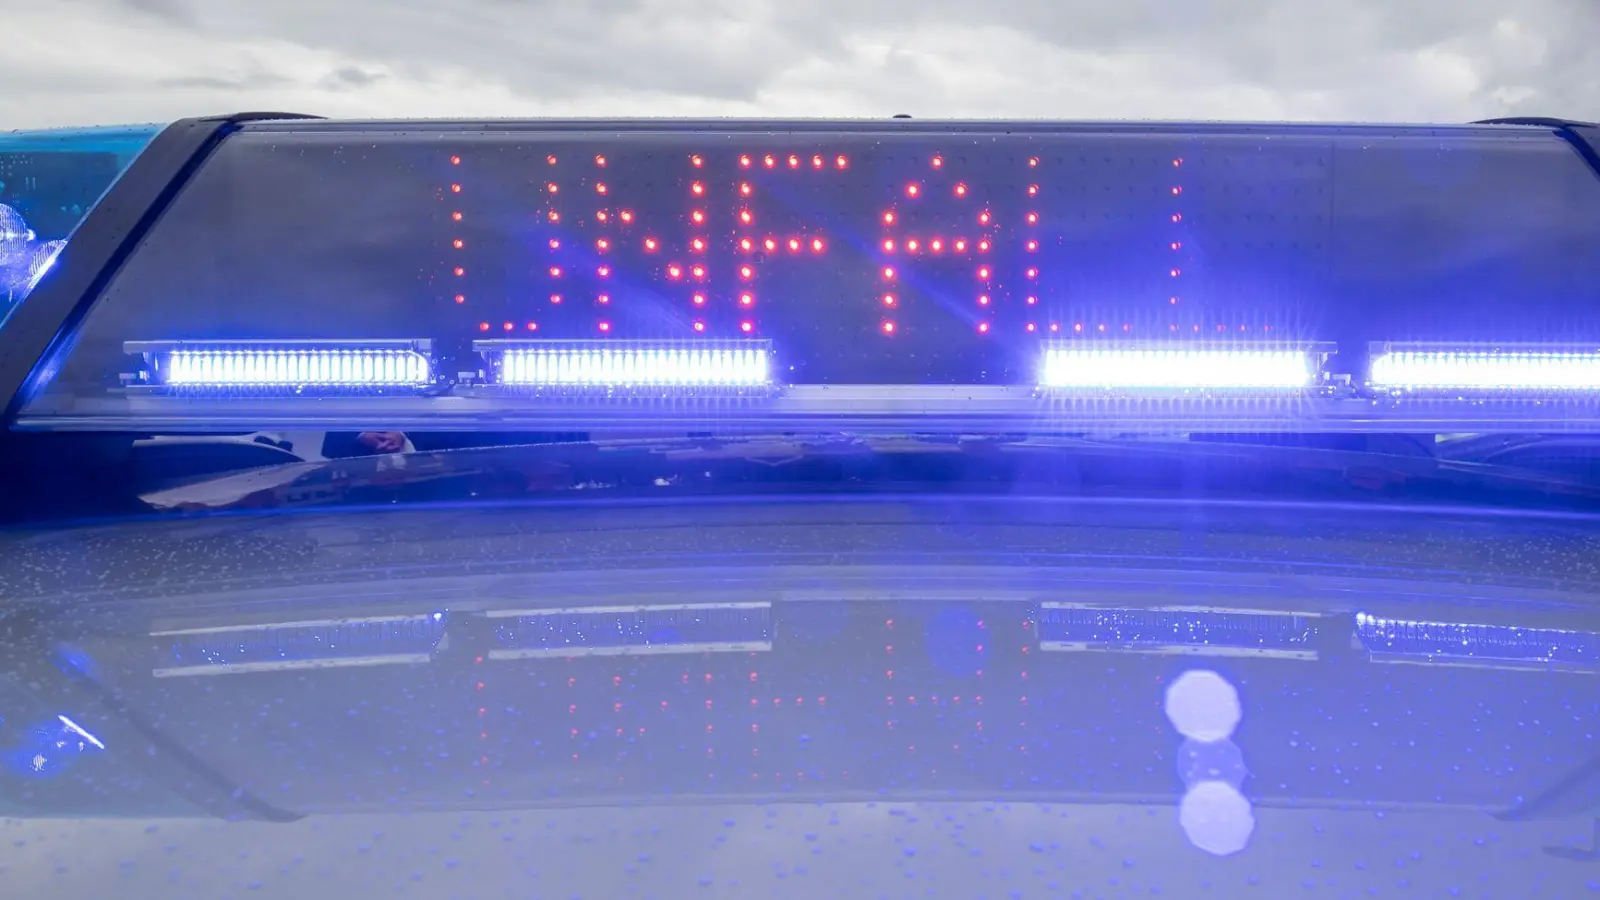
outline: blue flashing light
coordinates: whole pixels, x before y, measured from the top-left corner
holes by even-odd
[[[489,654],[490,659],[551,658],[594,656],[677,654],[713,652],[755,652],[772,650],[773,622],[771,604],[762,602],[662,605],[627,607],[585,607],[491,612],[496,646]]]
[[[473,348],[484,355],[494,373],[494,384],[509,387],[622,390],[645,389],[765,388],[771,386],[771,342],[754,340],[729,342],[543,341],[476,341]]]
[[[429,341],[161,342],[128,342],[124,351],[144,356],[146,370],[126,378],[131,385],[204,393],[234,391],[282,392],[363,391],[399,388],[421,389],[432,383],[432,364]]]
[[[1386,618],[1363,612],[1356,615],[1356,639],[1375,662],[1447,665],[1480,668],[1559,670],[1600,673],[1600,633],[1549,628],[1528,628],[1502,625],[1436,622]]]
[[[22,743],[6,750],[0,757],[10,771],[19,776],[34,779],[48,779],[64,772],[84,756],[106,751],[106,743],[64,713],[53,719],[29,729]]]
[[[1114,608],[1048,603],[1041,607],[1038,632],[1041,650],[1075,652],[1111,652],[1218,657],[1265,657],[1308,660],[1317,659],[1316,641],[1321,620],[1316,614],[1216,609],[1162,608]]]
[[[1600,347],[1578,348],[1555,346],[1490,347],[1390,344],[1373,348],[1369,384],[1374,390],[1392,392],[1488,394],[1527,393],[1557,395],[1600,392]]]
[[[154,677],[175,677],[238,674],[307,669],[427,663],[447,630],[447,617],[441,611],[430,614],[214,627],[160,631],[151,635],[164,643],[163,659],[153,670]]]
[[[1068,390],[1180,391],[1201,390],[1226,391],[1296,391],[1311,388],[1320,378],[1321,358],[1313,351],[1297,347],[1243,345],[1195,347],[1172,344],[1151,344],[1106,347],[1087,344],[1059,343],[1046,347],[1039,382],[1046,388]]]

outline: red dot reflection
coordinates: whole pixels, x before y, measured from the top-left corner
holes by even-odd
[[[704,266],[696,265],[691,267],[691,273],[694,278],[699,279],[703,279],[706,275],[706,270]]]
[[[887,239],[883,241],[883,249],[887,252],[893,252],[895,249],[895,242],[891,239]]]
[[[1027,224],[1032,225],[1037,224],[1039,220],[1039,215],[1035,212],[1029,212],[1026,216],[1026,220]]]
[[[741,306],[749,307],[753,305],[754,301],[753,294],[746,292],[739,295],[739,302]]]
[[[605,156],[601,155],[597,155],[595,158],[595,164],[600,167],[604,167],[608,164]]]
[[[811,243],[811,249],[816,253],[822,252],[824,248],[824,243],[822,239],[818,238],[814,238]]]
[[[596,220],[603,223],[608,220],[608,213],[604,210],[600,210],[595,213]]]
[[[691,220],[697,224],[704,224],[707,215],[701,210],[696,210],[691,212]]]
[[[611,329],[611,324],[606,321],[602,321],[598,323],[598,329],[602,332],[609,332]]]
[[[742,279],[748,280],[753,278],[754,271],[751,266],[745,265],[747,266],[741,266],[739,270],[739,274]]]
[[[763,160],[764,165],[768,168],[772,168],[776,165],[776,161],[774,157],[770,155],[766,155]]]
[[[801,242],[795,238],[791,238],[788,242],[788,246],[791,252],[798,252],[801,246]]]
[[[549,268],[549,275],[556,278],[561,277],[563,270],[558,266],[553,266]]]
[[[703,184],[699,182],[695,182],[691,184],[691,193],[696,196],[703,196],[705,192],[705,188]]]
[[[629,210],[621,210],[619,213],[619,217],[623,223],[630,223],[633,219],[633,213]]]
[[[896,218],[896,217],[893,211],[886,211],[883,215],[883,222],[886,224],[893,224]]]
[[[451,215],[452,220],[457,222],[462,221],[463,217],[463,213],[459,211],[454,211]]]
[[[1030,333],[1036,332],[1037,328],[1035,324],[1030,322],[1026,326],[1026,330]]]
[[[881,329],[884,334],[893,334],[897,328],[893,321],[885,321],[880,325]]]
[[[920,246],[918,241],[915,239],[909,239],[906,243],[907,252],[917,252]]]
[[[988,306],[991,302],[991,298],[987,295],[980,295],[977,299],[978,304],[982,306]]]
[[[705,323],[701,321],[695,321],[693,324],[693,329],[697,332],[703,332],[705,329]]]
[[[609,241],[604,238],[596,239],[596,246],[597,250],[602,252],[608,250],[610,245]]]
[[[1026,305],[1036,305],[1038,301],[1038,296],[1030,295],[1025,298]]]
[[[967,193],[967,186],[963,183],[959,183],[954,186],[954,192],[957,197],[964,197]]]
[[[646,238],[643,244],[645,251],[655,251],[658,247],[658,242],[653,238]]]
[[[980,324],[976,327],[979,333],[987,333],[990,329],[989,323],[985,322]]]
[[[1028,164],[1031,167],[1037,167],[1040,161],[1038,157],[1030,157]]]
[[[525,324],[528,331],[536,331],[538,328],[538,323],[530,321]]]
[[[741,155],[739,158],[739,163],[741,167],[748,167],[752,165],[752,160],[750,156],[746,155]]]
[[[706,244],[704,240],[700,238],[696,238],[691,241],[690,247],[695,252],[702,252],[705,250]]]
[[[788,164],[790,168],[798,168],[800,164],[800,161],[798,157],[794,155],[790,155],[788,158]]]
[[[450,156],[450,163],[453,165],[461,165],[461,157],[457,155]]]
[[[812,164],[814,169],[821,169],[824,165],[824,159],[819,155],[814,155],[812,158]]]
[[[597,302],[602,305],[610,304],[611,299],[610,295],[602,293],[597,296]]]
[[[461,277],[465,275],[465,269],[462,267],[454,267],[453,272],[454,276]]]
[[[885,294],[882,298],[883,305],[887,307],[894,307],[897,303],[897,297],[893,294]]]
[[[608,193],[608,189],[605,183],[596,183],[595,188],[596,192],[603,195]]]
[[[550,211],[547,215],[548,221],[555,223],[560,221],[560,214],[556,211]]]
[[[897,274],[893,267],[883,267],[882,274],[884,280],[893,280]]]
[[[752,322],[747,320],[741,322],[739,327],[740,327],[741,332],[748,333],[752,332],[754,327]]]
[[[668,277],[676,280],[682,276],[682,268],[676,265],[669,265],[666,270]]]
[[[459,183],[449,185],[452,193],[459,193],[462,191],[462,187]]]
[[[547,165],[556,165],[558,161],[556,155],[549,155],[546,159]]]
[[[747,225],[752,224],[753,220],[753,214],[748,210],[741,210],[738,215],[740,222]]]
[[[462,249],[464,246],[464,241],[460,239],[456,239],[451,242],[454,249]]]
[[[991,220],[991,214],[987,211],[982,211],[978,217],[978,222],[981,224],[988,224]]]
[[[696,305],[704,305],[707,301],[705,294],[697,293],[692,296],[692,302]]]
[[[987,266],[978,268],[977,273],[980,280],[988,280],[991,275],[991,271]]]
[[[561,294],[558,293],[549,295],[549,301],[553,304],[560,304],[563,299]]]
[[[1028,240],[1025,245],[1026,250],[1031,252],[1038,250],[1038,242],[1035,240]]]
[[[978,252],[987,252],[991,246],[991,242],[986,239],[978,241],[977,248]]]
[[[479,322],[479,330],[486,332],[491,328],[488,322]]]
[[[703,161],[702,157],[696,154],[697,155],[691,155],[690,160],[692,166],[698,168],[703,165]]]
[[[597,267],[597,275],[603,278],[609,276],[611,271],[609,266],[601,266]]]
[[[930,242],[930,250],[934,252],[940,252],[943,248],[943,241],[936,238]]]
[[[744,238],[739,241],[740,249],[747,252],[753,250],[753,242],[748,238]]]
[[[964,239],[957,239],[954,245],[954,249],[958,252],[965,252],[967,245],[967,241]]]
[[[776,240],[772,238],[766,238],[763,243],[764,248],[769,251],[775,250],[777,246]]]
[[[835,163],[836,168],[841,169],[847,168],[848,164],[847,158],[842,155],[836,157]]]
[[[917,197],[920,191],[920,186],[916,183],[909,183],[906,188],[906,194],[910,197]]]
[[[514,330],[514,323],[509,321],[502,323],[503,330],[508,332]]]
[[[454,298],[454,302],[457,304],[463,304],[467,301],[465,295],[457,294]]]

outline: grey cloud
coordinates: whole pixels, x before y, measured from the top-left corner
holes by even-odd
[[[355,66],[345,66],[331,72],[319,81],[319,85],[329,90],[356,90],[373,85],[387,77],[385,73],[371,71]]]

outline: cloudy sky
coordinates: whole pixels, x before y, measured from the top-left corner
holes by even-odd
[[[270,109],[338,116],[737,115],[876,116],[905,111],[920,116],[1119,118],[1341,119],[1457,121],[1512,113],[1600,119],[1600,0],[1034,0],[0,0],[0,128],[151,121],[243,109]]]

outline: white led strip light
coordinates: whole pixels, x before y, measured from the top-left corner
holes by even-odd
[[[770,357],[764,348],[748,347],[676,348],[576,346],[509,348],[500,351],[499,384],[518,386],[669,387],[674,386],[741,387],[770,385]]]
[[[1370,383],[1373,387],[1395,390],[1539,391],[1600,391],[1600,352],[1396,350],[1375,354],[1371,366]]]
[[[431,366],[427,357],[413,350],[381,349],[230,349],[226,350],[175,350],[162,355],[161,383],[172,386],[418,386],[429,383]]]
[[[1126,348],[1052,347],[1046,350],[1040,383],[1047,388],[1082,389],[1184,390],[1189,389],[1244,390],[1259,389],[1282,390],[1304,389],[1313,385],[1317,368],[1314,355],[1302,349],[1164,348]]]

